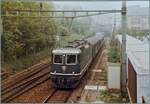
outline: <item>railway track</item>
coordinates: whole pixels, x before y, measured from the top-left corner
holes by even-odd
[[[102,51],[100,51],[104,49],[102,48],[96,56],[96,57],[93,61],[89,68],[88,72],[86,72],[86,73],[82,79],[81,78],[81,82],[80,84],[77,88],[70,90],[59,90],[55,89],[52,91],[51,92],[44,100],[42,103],[64,103],[68,102],[71,103],[75,103],[73,102],[77,103],[81,97],[81,94],[84,88],[84,87],[86,84],[88,80],[91,75],[91,71],[89,70],[92,70],[95,66],[99,59],[100,58],[103,56]]]
[[[73,91],[73,89],[67,90],[62,90],[54,89],[46,98],[43,102],[44,103],[66,103],[68,100]]]
[[[1,79],[4,80],[10,76],[12,74],[4,70],[1,70]]]
[[[36,86],[49,79],[50,65],[48,64],[43,64],[45,65],[40,65],[37,70],[33,70],[29,72],[27,72],[27,75],[23,75],[23,76],[19,78],[18,76],[18,80],[14,80],[13,82],[7,83],[4,84],[1,91],[3,92],[1,92],[2,98],[2,102],[9,102],[17,97],[22,94],[35,87]]]
[[[83,91],[84,87],[86,84],[88,80],[88,78],[91,76],[90,69],[91,71],[96,64],[99,59],[99,57],[102,57],[102,51],[98,51],[100,52],[96,55],[97,57],[95,58],[90,66],[88,71],[81,80],[81,82],[79,86],[75,89],[69,90],[60,90],[56,89],[52,90],[50,94],[46,97],[42,103],[63,103],[70,102],[68,103],[72,102],[71,103],[75,102],[76,103],[81,97],[82,89]],[[103,51],[103,48],[102,49]]]
[[[9,87],[10,87],[16,84],[17,83],[18,83],[28,78],[33,76],[34,75],[38,73],[43,69],[49,66],[49,63],[46,64],[42,65],[44,64],[40,64],[40,65],[29,70],[22,71],[21,74],[20,72],[18,76],[17,74],[15,75],[14,76],[2,81],[2,89],[1,90],[3,91]]]
[[[1,91],[2,97],[2,102],[4,103],[13,101],[15,98],[19,97],[23,94],[30,90],[32,93],[33,87],[34,89],[38,88],[38,84],[39,85],[45,86],[41,84],[49,80],[49,75],[50,67],[49,63],[47,64],[41,65],[35,68],[31,71],[29,71],[25,73],[23,73],[15,78],[17,80],[10,80],[4,83],[3,82],[2,89],[2,93]],[[49,88],[49,93],[43,95],[43,99],[38,102],[43,103],[62,103],[69,102],[70,99],[70,102],[75,102],[80,99],[82,90],[83,90],[85,84],[87,83],[88,79],[91,75],[90,70],[94,69],[92,67],[96,65],[96,63],[99,58],[98,58],[101,54],[101,50],[100,53],[98,53],[96,58],[95,58],[90,66],[88,71],[84,77],[81,82],[82,82],[78,88],[70,90],[60,90],[53,88],[54,87]],[[28,102],[30,102],[29,100]],[[35,96],[36,98],[36,95]],[[38,96],[37,97],[38,99]]]
[[[82,96],[82,94],[84,90],[85,85],[88,83],[90,78],[91,78],[92,74],[92,70],[93,70],[95,66],[99,59],[100,60],[103,56],[103,49],[106,47],[102,47],[102,48],[98,53],[95,58],[95,60],[94,58],[90,66],[89,67],[88,71],[86,73],[81,80],[81,82],[79,86],[75,89],[69,98],[67,102],[70,103],[81,103],[79,101],[81,100]]]

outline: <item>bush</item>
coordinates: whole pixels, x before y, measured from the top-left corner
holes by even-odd
[[[116,46],[111,46],[108,51],[108,61],[110,62],[117,63],[115,62],[120,62],[120,54]]]
[[[5,70],[6,70],[11,73],[14,74],[17,72],[22,71],[22,70],[32,66],[33,65],[39,63],[41,60],[48,59],[50,62],[51,58],[51,54],[52,48],[47,48],[37,53],[34,53],[27,56],[21,57],[20,59],[14,60],[10,60],[2,64],[2,68]]]

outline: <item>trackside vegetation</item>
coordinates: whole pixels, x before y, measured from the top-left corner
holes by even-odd
[[[120,62],[120,54],[116,46],[111,46],[108,50],[108,62],[110,62],[115,63]]]
[[[3,67],[9,70],[10,66],[12,70],[15,70],[21,68],[25,68],[31,65],[40,60],[44,52],[45,52],[45,55],[49,53],[51,51],[45,51],[45,49],[46,49],[50,50],[55,42],[54,35],[55,34],[57,33],[57,27],[54,19],[42,19],[36,18],[38,19],[29,18],[7,17],[3,17],[2,20],[3,29],[3,33],[1,38],[2,44],[2,54],[1,52],[2,60],[2,69]],[[39,8],[39,4],[34,2],[22,2],[18,0],[14,1],[6,1],[8,2],[3,1],[2,4],[2,15],[8,14],[7,10],[20,9],[37,9]],[[51,5],[49,5],[45,3],[44,5],[43,3],[43,9],[51,9],[54,7]],[[28,15],[25,13],[20,15],[25,16]],[[38,14],[32,13],[32,15],[36,16]],[[13,13],[9,13],[9,15],[13,15]],[[46,13],[42,14],[45,15],[49,15]],[[28,58],[32,57],[32,59],[27,59],[28,56]],[[42,53],[41,54],[41,55],[38,54]]]
[[[57,19],[51,18],[29,18],[27,17],[28,13],[22,13],[18,15],[24,16],[23,18],[15,17],[2,17],[3,33],[1,37],[1,58],[2,68],[11,72],[16,72],[29,67],[33,65],[46,58],[50,60],[51,52],[51,51],[57,44],[56,35],[66,35],[67,38],[63,37],[62,36],[60,41],[65,45],[68,41],[70,41],[83,38],[86,35],[88,35],[88,32],[90,24],[86,25],[86,27],[82,29],[79,27],[84,27],[84,21],[83,24],[79,24],[80,22],[75,21],[72,26],[71,31],[68,31],[68,26],[67,22],[63,21],[63,19],[59,21]],[[10,15],[14,15],[14,13],[8,11],[8,10],[21,9],[35,9],[50,10],[54,9],[54,7],[52,3],[43,2],[42,4],[42,8],[40,8],[40,3],[38,2],[23,2],[22,0],[18,0],[8,1],[10,0],[5,1],[3,0],[1,3],[1,14],[4,15],[8,14]],[[29,13],[33,16],[38,16],[38,13]],[[42,13],[42,16],[47,16],[50,14],[46,13]]]
[[[110,47],[108,49],[108,62],[115,63],[121,62],[120,61],[120,52],[117,46],[117,42],[115,38],[114,37],[113,35],[110,42]]]

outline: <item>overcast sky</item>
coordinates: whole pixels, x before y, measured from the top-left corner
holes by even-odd
[[[82,7],[82,9],[120,9],[121,7],[122,2],[100,2],[94,1],[96,2],[54,2],[54,4],[58,7],[55,9],[59,8],[57,9],[64,7],[64,6],[67,7],[68,6],[73,8],[76,7]],[[148,1],[128,1],[127,4],[127,6],[134,6],[138,5],[142,7],[148,7],[149,5]]]

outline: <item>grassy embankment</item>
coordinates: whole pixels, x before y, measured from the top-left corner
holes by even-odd
[[[4,69],[8,71],[8,72],[15,73],[23,70],[33,65],[38,63],[43,60],[48,60],[50,63],[51,58],[51,54],[52,48],[47,48],[37,53],[33,53],[29,55],[19,58],[21,59],[13,60],[9,60],[8,62],[2,63],[2,69]],[[74,40],[83,38],[83,36],[81,35],[76,34],[72,34],[72,35],[64,37],[61,38],[60,43],[61,46],[56,46],[58,47],[62,47],[66,45],[67,45],[67,43]]]

